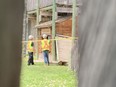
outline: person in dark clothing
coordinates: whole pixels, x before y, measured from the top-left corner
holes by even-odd
[[[29,35],[29,40],[27,45],[28,55],[29,53],[28,65],[32,64],[33,66],[34,64],[34,60],[33,62],[34,57],[33,59],[34,47],[33,36],[31,35]]]

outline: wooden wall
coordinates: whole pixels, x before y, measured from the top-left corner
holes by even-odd
[[[60,23],[57,23],[56,26],[56,34],[68,36],[71,36],[72,34],[71,35],[72,31],[72,19],[70,18]]]
[[[37,0],[27,0],[27,11],[31,11],[36,9],[37,7]],[[40,2],[40,6],[39,7],[41,8],[46,7],[52,5],[52,0],[40,0],[39,4]],[[74,0],[56,0],[56,3],[59,4],[63,4],[72,5],[72,1]]]
[[[37,7],[37,0],[27,0],[27,11],[31,11],[36,9]]]
[[[67,39],[63,37],[57,37],[57,39],[65,39],[63,40],[58,40],[56,41],[57,47],[56,49],[58,50],[56,50],[57,54],[58,61],[69,62],[69,60],[71,56],[72,40],[67,40],[69,39],[65,40]]]
[[[40,8],[52,5],[52,0],[40,0]]]

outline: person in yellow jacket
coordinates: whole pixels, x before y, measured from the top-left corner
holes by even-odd
[[[43,40],[41,42],[41,46],[44,59],[44,63],[47,65],[49,65],[49,56],[50,44],[50,40],[47,39],[47,35],[45,34],[43,34],[42,38],[43,36]]]
[[[33,59],[34,47],[34,42],[33,41],[34,37],[31,35],[29,35],[29,40],[27,44],[27,50],[29,55],[28,64],[29,66],[30,64],[34,65],[34,60],[33,62],[34,57]]]

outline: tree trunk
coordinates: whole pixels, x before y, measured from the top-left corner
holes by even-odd
[[[115,12],[116,5],[116,1],[114,0],[82,0],[82,6],[80,7],[81,13],[79,17],[79,46],[80,60],[79,71],[78,76],[79,74],[79,87],[115,87],[116,85],[116,45],[116,10]]]
[[[0,12],[1,10],[0,15],[0,49],[1,47],[0,54],[0,87],[19,87],[19,82],[21,66],[21,48],[22,50],[21,45],[22,36],[23,22],[23,7],[24,3],[23,0],[0,0]]]

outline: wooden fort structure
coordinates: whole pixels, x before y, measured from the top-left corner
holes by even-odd
[[[54,59],[50,53],[50,60],[53,61],[53,60],[64,61],[68,62],[69,57],[71,56],[72,40],[66,39],[72,37],[72,8],[73,0],[26,0],[25,7],[25,26],[26,26],[25,29],[23,37],[25,37],[25,40],[28,40],[28,35],[32,34],[35,38],[37,40],[41,40],[41,37],[43,33],[45,33],[50,37],[48,38],[60,39],[54,41],[55,43],[51,48],[51,50],[54,49],[56,57]],[[40,46],[40,44],[39,42],[35,42],[36,48],[36,54],[38,58],[42,58]],[[77,2],[76,5],[76,11],[78,7],[78,6]],[[53,4],[53,1],[55,1],[55,4]],[[54,25],[54,30],[53,28]],[[54,19],[54,23],[53,21]]]

